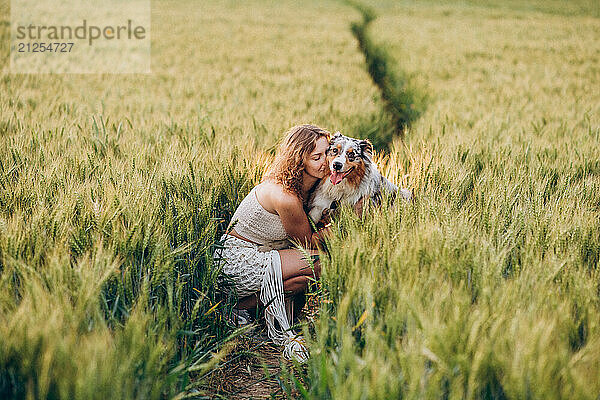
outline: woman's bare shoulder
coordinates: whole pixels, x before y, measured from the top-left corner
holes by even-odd
[[[265,208],[276,210],[278,209],[285,208],[285,209],[298,207],[302,208],[302,202],[296,195],[284,189],[282,185],[269,181],[265,181],[259,184],[257,188],[259,199],[264,201]]]

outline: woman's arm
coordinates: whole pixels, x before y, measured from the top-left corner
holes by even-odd
[[[331,234],[331,230],[330,225],[326,225],[326,226],[313,233],[311,239],[314,244],[314,248],[320,248],[322,242],[324,241],[325,237]]]
[[[294,240],[296,240],[305,247],[314,248],[318,248],[319,244],[323,237],[324,231],[323,229],[313,233],[309,223],[308,218],[303,208],[302,201],[292,194],[283,193],[283,195],[277,196],[273,203],[276,211],[280,217],[287,234]]]

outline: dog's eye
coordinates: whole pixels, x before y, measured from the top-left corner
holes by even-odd
[[[351,152],[347,153],[347,156],[349,161],[353,161],[355,157],[355,154]]]
[[[338,149],[336,148],[333,148],[329,149],[330,154],[335,155],[337,155],[338,151]]]

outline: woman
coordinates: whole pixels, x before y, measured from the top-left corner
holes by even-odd
[[[248,309],[256,306],[258,296],[262,304],[266,305],[265,316],[269,337],[276,343],[284,346],[284,356],[302,361],[307,357],[306,349],[290,330],[284,304],[284,294],[297,294],[305,291],[310,280],[321,275],[317,247],[326,230],[313,233],[303,206],[319,180],[330,174],[325,155],[329,141],[330,132],[313,125],[301,125],[290,128],[278,150],[273,164],[263,179],[242,201],[233,215],[229,232],[222,237],[224,248],[214,254],[223,261],[223,271],[235,288],[240,299],[237,308]],[[309,263],[302,252],[294,248],[282,248],[281,244],[291,242],[301,244],[315,261]]]

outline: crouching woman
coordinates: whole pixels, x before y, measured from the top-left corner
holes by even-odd
[[[328,176],[329,172],[325,154],[329,141],[330,132],[313,125],[300,125],[292,128],[287,132],[277,151],[274,162],[258,185],[254,187],[242,201],[233,215],[228,233],[222,236],[223,247],[215,252],[215,260],[222,263],[223,271],[239,297],[237,309],[249,309],[255,307],[258,300],[265,306],[265,318],[269,338],[277,344],[284,346],[283,354],[286,358],[304,361],[308,356],[302,338],[296,337],[290,329],[283,296],[306,292],[309,281],[320,276],[317,245],[327,230],[322,230],[313,233],[303,206],[319,180]],[[300,243],[313,258],[312,268],[302,252],[281,243]]]

